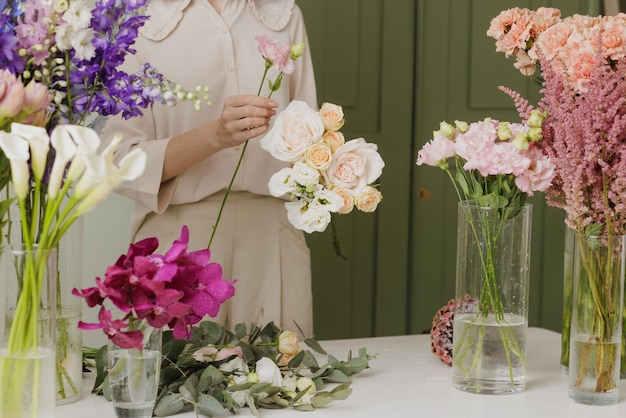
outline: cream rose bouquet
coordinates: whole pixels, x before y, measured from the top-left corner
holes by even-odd
[[[318,111],[311,109],[306,103],[299,101],[292,101],[286,109],[279,114],[273,127],[261,141],[261,146],[275,158],[279,160],[292,163],[290,167],[283,168],[271,177],[268,185],[271,194],[276,197],[288,196],[289,201],[285,203],[289,220],[295,227],[308,233],[324,231],[331,222],[333,213],[342,214],[350,213],[355,207],[362,212],[374,212],[382,199],[382,195],[374,183],[381,175],[385,164],[377,149],[377,144],[368,143],[362,138],[345,141],[344,135],[339,131],[344,122],[344,115],[341,106],[325,102]]]

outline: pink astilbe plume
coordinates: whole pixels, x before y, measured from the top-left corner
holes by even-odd
[[[577,93],[554,67],[542,64],[542,71],[545,81],[541,91],[544,96],[539,106],[549,111],[549,116],[544,125],[544,149],[556,166],[556,176],[551,187],[547,192],[548,204],[565,209],[567,213],[566,223],[573,229],[581,231],[587,226],[593,224],[603,225],[603,234],[621,235],[626,233],[625,205],[626,189],[626,82],[626,59],[609,62],[598,53],[596,63],[591,70],[591,77],[587,79],[585,91]]]

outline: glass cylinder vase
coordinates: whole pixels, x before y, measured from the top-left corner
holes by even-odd
[[[577,233],[574,257],[572,313],[570,332],[569,396],[578,403],[601,405],[613,404],[618,401],[619,391],[623,297],[624,289],[625,236],[600,237]]]
[[[108,347],[108,357],[110,394],[117,418],[151,418],[158,392],[161,363],[162,328],[141,327],[143,334],[142,348],[122,348],[111,342]]]
[[[79,400],[82,392],[83,367],[82,344],[82,332],[77,326],[82,317],[82,300],[72,294],[73,288],[82,288],[83,266],[83,238],[84,224],[83,217],[79,217],[70,227],[60,240],[57,253],[58,267],[56,329],[57,335],[56,358],[56,401],[57,405],[67,404]]]
[[[55,398],[54,386],[55,376],[55,335],[56,275],[57,271],[55,250],[27,249],[20,245],[5,245],[0,250],[0,313],[4,316],[0,320],[0,416],[15,418],[54,418]]]
[[[471,201],[461,201],[458,207],[456,284],[453,335],[452,381],[455,387],[464,391],[487,394],[502,394],[518,392],[526,387],[526,336],[527,332],[532,205],[528,204],[521,207],[505,208],[481,207]]]

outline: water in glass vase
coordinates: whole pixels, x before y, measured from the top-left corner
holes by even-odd
[[[56,401],[57,405],[60,405],[73,402],[80,397],[82,389],[82,375],[83,369],[82,346],[82,332],[78,327],[78,323],[81,319],[81,311],[73,308],[63,308],[57,311],[56,326],[57,337],[56,354],[57,360]]]
[[[526,380],[526,343],[527,321],[524,317],[517,315],[505,314],[503,320],[496,320],[491,313],[485,318],[475,313],[455,315],[454,320],[453,343],[453,384],[456,388],[469,392],[491,394],[502,394],[518,392],[524,389]]]
[[[609,405],[614,404],[618,401],[619,393],[620,368],[616,366],[618,347],[618,341],[602,343],[590,342],[590,337],[580,336],[572,338],[570,350],[570,388],[569,393],[570,397],[580,403],[595,405]]]
[[[54,418],[55,399],[54,392],[50,389],[55,383],[55,364],[54,359],[55,353],[53,349],[41,346],[33,356],[12,356],[7,354],[6,347],[0,350],[0,393],[0,417],[23,418]]]
[[[151,418],[158,391],[158,383],[161,359],[161,352],[157,350],[116,349],[109,352],[111,363],[109,374],[109,381],[111,392],[111,396],[115,409],[118,418]]]

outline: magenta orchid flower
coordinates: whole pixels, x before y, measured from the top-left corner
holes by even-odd
[[[72,293],[76,296],[84,298],[89,307],[101,306],[98,318],[100,322],[95,324],[80,323],[79,328],[88,330],[93,329],[102,329],[111,341],[123,348],[141,348],[142,328],[148,325],[158,329],[167,326],[172,330],[175,338],[191,338],[194,326],[206,315],[216,316],[221,306],[226,300],[234,295],[234,283],[224,279],[222,275],[222,269],[219,264],[210,262],[210,253],[208,249],[188,253],[189,231],[185,225],[179,237],[164,255],[153,253],[158,247],[158,239],[150,238],[131,244],[127,253],[119,257],[115,264],[107,268],[104,279],[96,278],[96,286],[80,290],[74,289]],[[121,311],[122,319],[113,319],[113,312],[105,307],[107,301]]]

